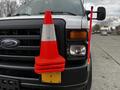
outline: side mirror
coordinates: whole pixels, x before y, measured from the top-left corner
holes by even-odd
[[[106,9],[103,7],[98,7],[97,11],[93,11],[93,13],[97,13],[97,18],[92,18],[95,20],[104,20],[106,17]],[[88,20],[90,20],[89,15],[91,11],[87,10],[86,13],[86,14],[88,18]]]
[[[103,7],[98,7],[97,12],[97,20],[104,20],[106,17],[106,9]]]

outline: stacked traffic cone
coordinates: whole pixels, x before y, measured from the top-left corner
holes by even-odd
[[[45,14],[44,22],[43,26],[42,35],[41,42],[40,51],[40,55],[36,57],[35,58],[35,71],[37,74],[41,74],[55,72],[60,72],[64,71],[65,65],[65,59],[59,54],[57,45],[56,36],[54,22],[52,18],[51,11],[46,11]]]

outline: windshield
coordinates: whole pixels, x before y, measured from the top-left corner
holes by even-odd
[[[53,12],[55,12],[52,14],[70,14],[79,15],[83,16],[84,15],[83,10],[83,8],[81,0],[32,0],[32,1],[26,4],[21,6],[16,12],[14,15],[16,14],[23,15],[37,15],[41,14],[45,12],[45,10],[49,9]]]

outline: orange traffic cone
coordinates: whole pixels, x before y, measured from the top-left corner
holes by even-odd
[[[41,42],[40,51],[40,55],[36,57],[35,58],[35,71],[38,75],[39,74],[50,72],[60,72],[64,71],[65,65],[65,59],[59,54],[57,45],[56,36],[54,22],[52,18],[51,11],[46,11],[45,14],[44,22],[43,26],[42,35]]]

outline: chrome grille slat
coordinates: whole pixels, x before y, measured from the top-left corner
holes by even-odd
[[[39,50],[39,46],[18,46],[18,47],[11,49],[6,49],[9,50]],[[6,50],[4,48],[0,47],[0,50]]]
[[[12,38],[22,40],[39,40],[40,39],[40,35],[0,35],[0,40],[6,38]]]

